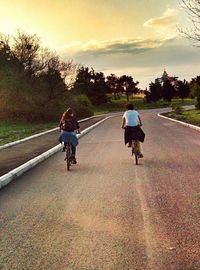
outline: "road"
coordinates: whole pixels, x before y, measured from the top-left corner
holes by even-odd
[[[130,155],[130,151],[123,143],[123,132],[120,127],[121,121],[120,117],[111,118],[80,139],[80,144],[78,148],[78,164],[73,167],[71,172],[67,172],[63,159],[63,153],[56,154],[7,186],[0,191],[0,270],[17,269],[37,270],[41,269],[108,270],[121,270],[125,269],[138,270],[200,270],[200,134],[196,131],[157,117],[157,110],[140,113],[144,123],[143,128],[147,136],[143,147],[144,159],[140,161],[140,165],[136,166]]]

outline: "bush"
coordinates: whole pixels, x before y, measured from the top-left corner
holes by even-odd
[[[194,86],[192,88],[192,95],[196,97],[196,108],[199,109],[200,109],[200,86],[198,84],[194,84]]]
[[[74,97],[75,104],[74,105],[74,110],[76,113],[77,118],[83,118],[93,116],[93,110],[92,105],[90,101],[86,95],[79,95]]]
[[[177,114],[181,114],[183,111],[183,110],[182,106],[174,105],[172,105],[172,107],[173,111]]]

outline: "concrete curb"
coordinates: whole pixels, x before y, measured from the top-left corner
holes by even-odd
[[[190,124],[189,124],[185,122],[184,122],[174,119],[164,116],[161,114],[157,114],[159,117],[172,121],[176,123],[178,123],[184,126],[194,129],[198,131],[200,131],[200,127]]]
[[[5,144],[1,146],[0,145],[0,150],[3,149],[13,146],[18,144],[29,140],[35,138],[52,132],[58,130],[58,127],[52,129],[39,133],[36,134],[19,140],[9,143]],[[91,119],[99,117],[101,117],[105,116],[105,118],[107,114],[101,114],[103,115],[99,115],[86,118],[82,119],[78,121],[79,123],[84,122]]]
[[[60,144],[52,148],[40,155],[32,159],[18,167],[12,170],[6,174],[0,177],[0,189],[8,184],[19,176],[21,175],[30,169],[48,158],[59,151],[60,151],[63,146]],[[115,115],[109,116],[103,119],[91,126],[82,131],[82,133],[78,135],[78,139],[79,138],[83,136],[100,124],[109,119],[118,115],[117,114]]]

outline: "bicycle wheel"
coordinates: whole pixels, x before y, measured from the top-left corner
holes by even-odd
[[[66,156],[67,168],[68,172],[70,170],[71,162],[71,148],[70,144],[67,144],[66,151]]]
[[[134,148],[135,162],[137,166],[138,164],[138,146],[137,141],[134,141]]]

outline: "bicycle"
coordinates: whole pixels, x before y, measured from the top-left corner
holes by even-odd
[[[72,150],[71,143],[69,142],[67,142],[65,149],[66,155],[64,160],[66,161],[67,165],[67,169],[69,172],[70,168],[70,167],[72,163]]]
[[[132,153],[132,157],[134,154],[135,158],[136,165],[138,165],[139,155],[140,157],[140,152],[138,146],[138,141],[136,140],[132,140],[131,145]]]

